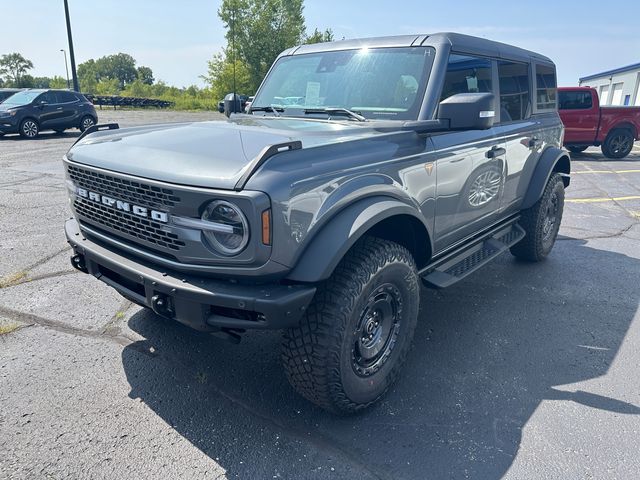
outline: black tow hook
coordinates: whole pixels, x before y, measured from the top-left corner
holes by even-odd
[[[171,298],[165,295],[157,294],[152,297],[151,301],[151,305],[154,312],[159,315],[166,317],[173,318],[175,312]]]
[[[80,271],[84,273],[88,273],[88,270],[86,266],[85,260],[83,256],[79,254],[77,254],[72,256],[70,260],[73,267]]]

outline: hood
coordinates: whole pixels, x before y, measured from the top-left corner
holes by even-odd
[[[24,105],[20,105],[1,103],[0,101],[0,111],[6,111],[10,109],[16,109],[21,107]]]
[[[71,161],[131,175],[178,184],[211,188],[232,189],[251,163],[265,147],[285,142],[301,140],[303,148],[361,138],[378,134],[368,123],[321,121],[317,120],[275,117],[257,117],[243,116],[226,122],[222,121],[156,125],[97,132],[86,137],[71,148],[66,157]]]

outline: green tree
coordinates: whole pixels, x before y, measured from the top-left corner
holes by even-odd
[[[226,51],[226,56],[240,61],[245,65],[249,73],[250,83],[248,90],[242,93],[250,94],[255,92],[276,57],[285,49],[300,44],[304,38],[305,29],[303,11],[303,0],[223,0],[218,14],[227,29],[226,37],[228,44]],[[227,61],[233,65],[233,60]]]
[[[95,93],[101,95],[116,95],[120,93],[120,85],[118,79],[114,78],[104,78],[97,82],[95,89]]]
[[[5,83],[20,86],[21,79],[29,70],[33,69],[33,63],[24,57],[19,53],[11,53],[0,56],[0,76],[4,76]]]
[[[202,77],[211,87],[214,98],[218,99],[222,99],[225,95],[234,91],[234,65],[227,53],[215,54],[213,59],[208,64],[208,74]],[[250,72],[245,63],[241,60],[237,59],[235,62],[235,91],[239,93],[255,92],[256,88],[252,82]]]
[[[323,32],[316,28],[313,33],[305,37],[304,43],[309,44],[328,42],[334,41],[334,35],[332,29],[328,28]]]
[[[50,79],[50,83],[49,88],[64,89],[68,88],[68,86],[67,79],[60,76],[55,76]]]
[[[145,66],[141,66],[137,68],[137,79],[143,83],[148,85],[152,85],[155,81],[152,70],[151,68]]]
[[[78,67],[78,76],[81,80],[82,87],[83,91],[90,92],[89,88],[93,89],[97,88],[97,84],[103,80],[117,80],[120,90],[124,89],[126,85],[132,82],[138,78],[138,72],[136,69],[136,61],[131,55],[123,53],[105,56],[96,60],[92,59],[82,63]]]

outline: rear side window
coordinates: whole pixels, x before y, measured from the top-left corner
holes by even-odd
[[[555,68],[551,65],[537,64],[535,65],[536,73],[536,105],[538,111],[551,110],[555,110],[556,106],[557,88]]]
[[[590,92],[574,91],[562,91],[558,93],[559,106],[558,108],[562,110],[569,110],[592,109],[592,97]]]
[[[78,100],[76,96],[73,93],[69,92],[57,92],[58,99],[59,103],[69,103],[74,102]]]
[[[521,120],[529,117],[531,113],[531,94],[528,64],[506,61],[498,61],[498,69],[500,92],[500,121],[505,122]]]
[[[54,104],[59,103],[57,97],[56,92],[50,91],[42,94],[38,99],[38,101],[43,101],[47,103],[48,104]]]
[[[451,54],[449,58],[441,100],[443,100],[453,95],[461,93],[469,93],[492,92],[492,71],[491,60],[484,58],[455,54]]]

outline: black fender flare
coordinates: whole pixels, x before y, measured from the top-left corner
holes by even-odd
[[[311,239],[300,255],[294,267],[286,278],[291,281],[302,282],[316,282],[328,279],[337,265],[348,251],[364,234],[381,221],[394,216],[403,215],[408,215],[415,218],[424,226],[426,231],[430,233],[427,227],[416,211],[416,207],[412,206],[392,197],[380,196],[373,196],[357,201],[336,213]]]
[[[526,209],[532,207],[542,196],[545,187],[553,172],[561,173],[566,186],[569,186],[570,172],[570,158],[567,152],[557,147],[549,147],[541,155],[532,175],[527,191],[523,199],[521,209]]]

